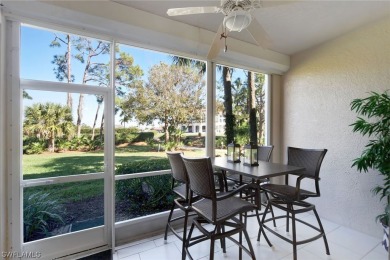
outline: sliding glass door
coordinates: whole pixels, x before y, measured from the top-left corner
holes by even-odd
[[[13,203],[12,212],[12,239],[13,247],[20,252],[36,252],[47,258],[69,255],[93,248],[100,250],[111,247],[113,200],[113,131],[113,120],[114,114],[111,61],[113,56],[111,42],[70,33],[39,28],[14,22],[8,22],[9,34],[13,45],[20,43],[19,51],[10,48],[9,54],[14,62],[19,60],[19,66],[14,65],[8,81],[12,118],[10,118],[12,173],[12,199]]]

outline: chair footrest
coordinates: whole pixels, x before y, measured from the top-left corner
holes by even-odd
[[[295,243],[297,245],[299,245],[314,241],[324,236],[325,234],[326,233],[322,233],[318,228],[314,228],[316,230],[320,232],[320,233],[315,236],[303,240],[297,241]],[[264,224],[263,223],[263,228],[265,228],[265,229],[278,237],[291,244],[294,244],[294,242],[294,241],[282,235]],[[267,221],[273,220],[271,219],[267,219]],[[313,228],[313,226],[311,224],[310,226]],[[296,219],[297,221],[299,220],[297,219]]]

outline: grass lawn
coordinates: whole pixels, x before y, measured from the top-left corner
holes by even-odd
[[[59,211],[55,213],[60,215],[63,221],[62,223],[57,223],[57,226],[67,225],[87,222],[93,219],[101,218],[104,214],[104,180],[100,179],[98,180],[86,181],[28,187],[24,188],[24,207],[28,206],[29,202],[28,198],[32,198],[38,194],[44,199],[40,201],[36,201],[33,207],[44,207],[48,203],[52,203],[59,206]],[[104,162],[104,156],[103,151],[87,152],[72,152],[53,153],[46,153],[34,155],[23,155],[23,179],[38,179],[50,177],[63,176],[103,172]],[[151,161],[155,159],[167,158],[164,151],[157,152],[145,145],[129,145],[122,147],[117,147],[115,151],[115,166],[138,161]],[[115,207],[116,220],[119,221],[135,217],[134,212],[142,211],[144,207],[138,204],[130,203],[128,199],[121,199],[117,193]],[[116,192],[127,192],[131,189],[128,181],[117,181]],[[181,151],[187,156],[204,156],[204,149],[195,149]],[[155,210],[168,210],[167,209],[159,207]],[[24,217],[27,217],[29,212],[24,212]],[[142,183],[143,179],[137,179],[138,182]],[[224,154],[224,150],[216,153]],[[130,169],[136,169],[131,164]]]
[[[72,152],[54,153],[47,153],[32,155],[23,155],[23,179],[34,179],[51,177],[93,173],[99,172],[103,172],[104,160],[103,151],[89,152]],[[41,192],[50,193],[50,198],[62,202],[75,202],[89,199],[103,194],[103,180],[94,180],[92,181],[85,181],[41,186],[25,188],[25,197],[36,192]],[[149,146],[133,145],[122,147],[117,147],[115,153],[115,166],[135,161],[153,160],[159,158],[166,158],[165,152],[161,151],[159,152],[151,150]],[[204,156],[203,150],[193,150],[183,151],[186,156]]]
[[[26,179],[46,178],[48,177],[63,176],[101,172],[103,171],[104,161],[103,151],[89,152],[72,152],[54,153],[50,153],[46,152],[42,154],[23,155],[23,178]],[[115,164],[116,166],[133,161],[150,160],[157,158],[166,158],[165,152],[152,151],[148,146],[129,145],[125,147],[116,148],[115,155]],[[201,150],[193,150],[191,151],[183,151],[185,155],[192,156],[201,156],[205,153]]]

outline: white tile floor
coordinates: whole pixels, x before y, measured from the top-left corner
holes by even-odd
[[[333,260],[384,260],[389,259],[387,254],[381,244],[380,238],[375,238],[336,224],[322,218],[323,225],[326,232],[331,255],[326,255],[324,244],[322,238],[310,243],[305,244],[298,247],[298,260],[314,260],[318,259]],[[114,256],[114,260],[170,260],[181,259],[181,241],[170,233],[166,242],[164,244],[163,234],[119,247],[118,247]],[[262,237],[260,243],[257,240],[258,224],[256,218],[249,218],[247,228],[257,259],[278,260],[276,259],[288,260],[293,258],[292,253],[292,245],[284,241],[268,232],[267,234],[273,245],[271,249]],[[214,256],[216,260],[234,260],[238,259],[238,247],[227,239],[227,253],[223,254],[219,242],[215,242],[215,252]],[[209,259],[209,241],[205,241],[190,248],[191,255],[195,259],[205,260]],[[297,224],[297,239],[308,238],[314,232],[309,228],[301,224]],[[278,232],[286,234],[284,226],[284,220],[278,220],[277,225]],[[302,218],[311,223],[316,223],[314,215],[305,214]],[[250,259],[250,257],[243,252],[243,259]]]

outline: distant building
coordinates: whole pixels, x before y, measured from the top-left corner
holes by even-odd
[[[199,121],[193,122],[189,124],[184,125],[180,125],[182,131],[186,133],[205,133],[206,131],[206,111],[204,111],[201,116],[201,118]],[[216,134],[224,134],[225,132],[225,117],[222,112],[219,112],[215,117],[215,130]]]

